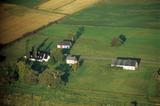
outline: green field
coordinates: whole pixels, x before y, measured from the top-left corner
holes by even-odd
[[[160,89],[159,82],[154,79],[154,74],[158,69],[160,65],[160,42],[159,44],[160,39],[159,34],[160,36],[160,25],[159,21],[160,9],[159,2],[158,0],[148,1],[143,0],[140,2],[132,2],[138,0],[128,0],[131,2],[125,3],[127,1],[123,0],[120,2],[113,0],[113,2],[100,3],[94,6],[82,11],[67,17],[58,24],[49,26],[30,36],[28,36],[14,43],[7,46],[1,50],[0,54],[5,54],[8,62],[14,62],[20,57],[25,55],[26,49],[26,43],[29,49],[30,48],[35,45],[36,46],[40,45],[45,39],[48,39],[42,48],[54,49],[57,43],[68,37],[68,34],[75,32],[80,26],[84,26],[84,31],[83,33],[73,47],[70,54],[77,54],[83,56],[107,58],[114,58],[120,56],[124,56],[137,57],[142,59],[139,69],[135,71],[130,71],[119,69],[114,69],[110,68],[111,60],[85,60],[80,68],[75,72],[70,72],[69,80],[65,87],[58,89],[53,89],[45,87],[41,87],[37,85],[14,85],[23,88],[21,89],[13,89],[13,92],[17,92],[27,94],[31,94],[33,93],[52,103],[65,105],[74,104],[98,105],[120,106],[129,105],[130,101],[137,100],[140,106],[150,106],[154,105],[154,101],[158,101],[160,98]],[[110,43],[113,37],[121,35],[119,34],[124,34],[128,40],[124,44],[118,47],[111,47]]]
[[[78,25],[76,24],[85,25],[102,26],[121,27],[131,27],[136,28],[140,27],[145,28],[159,29],[160,27],[160,2],[157,0],[151,0],[153,1],[145,0],[140,1],[134,0],[117,0],[119,1],[113,0],[102,0],[107,2],[103,2],[96,5],[91,8],[85,10],[85,12],[83,11],[76,13],[73,15],[66,18],[62,21],[62,23],[67,24],[73,24]]]

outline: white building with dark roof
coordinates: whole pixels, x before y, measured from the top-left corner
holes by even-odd
[[[35,51],[30,51],[29,54],[29,60],[32,61],[44,62],[48,62],[50,58],[50,56],[48,52],[40,51],[36,51],[36,53],[33,52]],[[25,57],[27,58],[26,55]]]
[[[122,57],[117,57],[116,59],[112,60],[112,62],[111,66],[114,67],[119,67],[124,69],[125,70],[136,70],[138,68],[140,61],[140,59],[138,58]]]
[[[70,49],[72,45],[72,42],[70,41],[65,40],[61,42],[62,43],[57,44],[57,48],[66,49]]]
[[[78,62],[78,60],[76,56],[68,55],[66,58],[66,63],[70,65],[75,64],[79,63]]]

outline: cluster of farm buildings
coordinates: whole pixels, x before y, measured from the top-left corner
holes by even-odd
[[[137,58],[125,57],[117,57],[117,58],[112,60],[111,67],[117,67],[121,68],[125,70],[136,70],[138,67],[141,59]],[[43,51],[38,51],[40,50],[35,51],[33,50],[29,52],[29,60],[33,61],[44,62],[48,62],[50,58],[50,53]],[[69,38],[71,39],[65,39],[61,42],[57,44],[57,48],[60,49],[71,49],[76,40],[74,37]],[[79,61],[76,55],[71,55],[67,54],[66,60],[66,64],[72,65],[73,64],[77,64]],[[26,55],[25,58],[27,58]]]

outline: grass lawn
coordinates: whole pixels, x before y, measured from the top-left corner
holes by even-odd
[[[160,94],[157,94],[158,91],[156,87],[156,82],[153,78],[153,74],[157,67],[141,67],[136,71],[130,71],[118,69],[113,69],[109,67],[110,61],[95,61],[87,60],[89,61],[85,61],[83,66],[75,73],[72,73],[70,77],[70,80],[67,86],[68,87],[70,88],[91,90],[103,91],[106,92],[104,91],[115,93],[133,94],[138,95],[153,96],[157,96]]]
[[[107,2],[102,2],[87,9],[83,11],[73,14],[73,15],[66,18],[62,21],[62,23],[67,24],[73,24],[78,25],[76,24],[85,25],[106,26],[117,27],[134,27],[138,28],[139,27],[148,28],[159,29],[160,27],[160,5],[159,7],[160,3],[158,0],[151,0],[153,1],[145,0],[138,1],[136,0],[118,0],[120,1],[114,0],[102,0]]]
[[[96,27],[94,26],[88,27],[86,25],[84,33],[76,43],[73,48],[72,50],[72,54],[78,54],[87,56],[104,57],[110,57],[125,56],[138,57],[142,59],[143,60],[152,60],[156,62],[160,62],[160,51],[159,46],[160,48],[160,44],[159,42],[160,38],[159,36],[160,32],[159,30],[151,29],[136,28],[118,27]],[[119,47],[111,47],[111,42],[113,37],[118,36],[121,34],[122,32],[125,36],[126,35],[127,40],[124,44]]]

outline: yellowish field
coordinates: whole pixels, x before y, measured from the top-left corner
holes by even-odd
[[[43,9],[46,10],[51,11],[55,9],[60,8],[65,5],[66,5],[75,1],[76,0],[50,0],[47,2],[43,3],[43,4],[38,6],[39,9]]]
[[[72,14],[93,4],[97,2],[99,0],[51,0],[49,1],[44,3],[39,6],[38,5],[39,10],[31,9],[24,7],[11,4],[8,4],[0,3],[0,24],[1,22],[0,30],[1,34],[0,35],[0,44],[6,44],[15,40],[19,38],[23,37],[23,35],[29,32],[31,32],[37,29],[50,23],[65,17],[65,15],[48,12],[40,11],[42,10],[53,11],[68,14]]]
[[[100,0],[73,0],[75,1],[71,0],[61,0],[57,1],[55,0],[51,0],[39,6],[39,9],[43,9],[49,11],[53,11],[54,9],[56,13],[57,12],[68,14],[72,14],[85,8],[90,6],[99,1]]]
[[[6,44],[17,39],[22,37],[25,34],[29,32],[31,32],[41,27],[61,18],[65,16],[64,15],[52,13],[48,13],[35,10],[33,10],[23,7],[15,5],[7,4],[0,4],[0,24],[1,22],[0,30],[1,34],[0,35],[0,43],[2,44]]]

